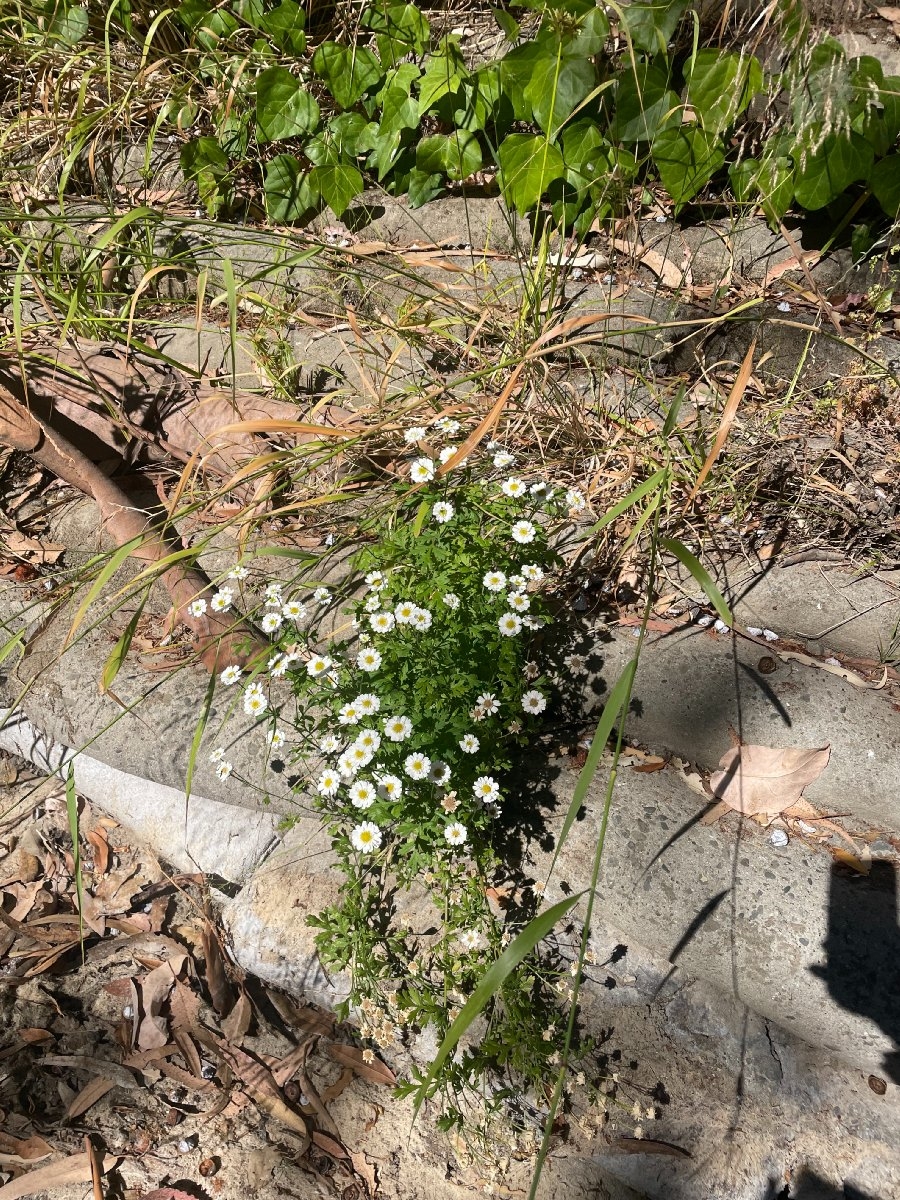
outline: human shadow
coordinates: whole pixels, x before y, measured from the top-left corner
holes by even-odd
[[[894,863],[876,860],[868,876],[859,876],[836,862],[832,865],[829,896],[828,929],[824,945],[827,957],[825,965],[812,968],[813,973],[825,981],[830,995],[841,1007],[866,1017],[878,1026],[894,1043],[895,1049],[884,1056],[883,1070],[895,1082],[900,1083],[900,926],[898,922],[897,878]]]
[[[770,1179],[763,1200],[883,1200],[883,1198],[861,1190],[850,1183],[844,1183],[841,1187],[836,1187],[808,1168],[803,1168],[790,1184],[786,1184],[779,1180]]]

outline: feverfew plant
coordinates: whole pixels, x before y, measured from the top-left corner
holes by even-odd
[[[382,1048],[429,1027],[442,1038],[485,969],[530,915],[522,905],[516,922],[491,905],[492,889],[506,874],[493,846],[517,749],[533,739],[552,697],[550,683],[534,661],[541,632],[552,620],[547,592],[560,561],[553,547],[554,530],[568,518],[566,489],[508,474],[509,456],[496,450],[443,473],[437,457],[416,456],[422,429],[407,431],[408,476],[398,487],[394,511],[371,528],[371,541],[358,552],[346,593],[346,640],[319,638],[316,615],[299,635],[300,619],[274,586],[265,594],[291,622],[262,621],[278,646],[270,673],[289,676],[294,696],[293,712],[267,701],[257,680],[245,697],[245,711],[266,714],[269,748],[292,741],[298,762],[296,791],[320,813],[345,878],[340,901],[312,918],[323,965],[351,974],[350,1001],[366,1037]],[[557,1005],[570,980],[536,952],[512,974],[485,1012],[479,1035],[444,1070],[445,1125],[463,1121],[458,1095],[483,1084],[486,1074],[501,1067],[519,1080],[491,1086],[491,1106],[531,1083],[537,1097],[559,1048],[545,1033],[558,1019]],[[459,423],[447,421],[431,438],[457,435]]]

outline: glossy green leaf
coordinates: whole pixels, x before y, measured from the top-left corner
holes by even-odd
[[[610,32],[609,21],[603,9],[592,4],[579,19],[574,33],[568,34],[561,39],[561,47],[565,56],[590,58],[600,54],[603,49]]]
[[[555,179],[563,177],[565,170],[562,155],[558,147],[545,138],[523,134],[512,134],[507,137],[499,148],[500,182],[505,201],[522,216],[535,206],[550,183]]]
[[[685,74],[688,79],[687,98],[697,114],[704,129],[710,133],[721,134],[734,124],[737,118],[747,107],[754,94],[763,89],[763,76],[762,69],[757,58],[708,48],[700,50],[685,66]]]
[[[762,207],[768,221],[774,226],[783,218],[793,200],[794,188],[794,169],[792,161],[786,157],[775,155],[762,161],[750,158],[740,160],[729,167],[729,177],[736,199],[743,203],[758,203]]]
[[[280,224],[290,224],[301,220],[308,211],[316,205],[318,196],[306,181],[306,173],[303,166],[297,158],[289,154],[280,154],[267,163],[263,186],[267,214],[270,220]]]
[[[796,172],[794,190],[797,201],[810,211],[820,209],[842,194],[852,183],[868,179],[874,163],[873,147],[859,133],[831,133],[813,150],[808,150],[800,155],[800,164]]]
[[[282,53],[297,56],[303,55],[306,48],[306,38],[304,30],[305,13],[302,7],[293,0],[283,0],[280,4],[265,15],[262,25],[274,44]]]
[[[256,116],[261,140],[277,141],[312,133],[318,124],[319,108],[315,98],[305,89],[300,81],[285,68],[276,65],[263,72],[257,81]]]
[[[667,74],[658,68],[639,62],[633,70],[630,65],[625,68],[616,88],[614,117],[611,123],[612,138],[627,146],[643,142],[651,142],[664,130],[680,127],[682,119],[682,108],[679,96],[670,88]]]
[[[328,133],[339,153],[343,156],[355,157],[366,150],[371,148],[369,144],[364,145],[369,124],[363,115],[355,112],[338,114],[329,122]]]
[[[723,165],[725,160],[724,145],[721,138],[695,126],[684,125],[679,128],[666,130],[659,134],[653,143],[651,153],[662,182],[677,208],[694,197]]]
[[[890,217],[897,217],[900,213],[900,154],[893,154],[884,158],[876,164],[871,173],[870,184],[873,193],[881,206]]]
[[[322,199],[339,219],[342,216],[352,200],[363,191],[364,187],[362,176],[356,167],[346,163],[338,163],[314,167],[309,173],[309,185],[317,190]]]
[[[481,169],[482,163],[482,153],[477,139],[473,134],[462,131],[457,131],[449,135],[434,135],[422,140],[416,150],[416,168],[427,174],[444,174],[451,179],[458,180],[464,179]]]
[[[421,54],[427,47],[430,35],[429,22],[421,11],[413,4],[392,4],[385,8],[371,7],[364,11],[363,24],[376,35],[376,44],[381,62],[387,66],[397,65],[407,54]]]
[[[220,41],[229,39],[239,28],[239,23],[231,13],[224,9],[212,7],[202,0],[184,0],[177,10],[177,15],[188,28],[197,44],[206,51],[216,50]]]
[[[200,137],[187,142],[181,149],[179,161],[185,177],[196,185],[202,202],[211,216],[214,216],[225,199],[225,190],[229,167],[228,159],[214,137]]]
[[[585,58],[566,59],[548,57],[537,63],[531,78],[525,90],[525,99],[530,104],[535,121],[552,140],[581,102],[589,95],[596,85],[596,72],[591,62]]]
[[[74,47],[86,36],[89,30],[89,15],[87,9],[77,5],[59,4],[47,29],[47,36],[67,47]]]
[[[345,47],[333,42],[324,42],[317,48],[312,60],[313,69],[325,83],[334,99],[342,109],[348,109],[357,103],[365,93],[379,84],[383,74],[382,67],[372,50],[361,46]]]
[[[410,207],[414,209],[420,207],[436,197],[442,192],[444,184],[444,177],[442,173],[431,173],[415,168],[410,173],[408,179],[408,200]]]
[[[621,14],[623,27],[635,49],[664,55],[681,18],[688,6],[689,0],[634,0],[634,2],[622,5]]]
[[[441,50],[432,56],[420,81],[419,88],[419,101],[421,113],[425,113],[446,95],[455,94],[469,77],[459,47],[451,39],[444,39]]]
[[[497,24],[509,42],[516,42],[519,37],[519,25],[511,15],[502,9],[492,7],[491,12]]]

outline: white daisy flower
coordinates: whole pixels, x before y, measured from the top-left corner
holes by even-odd
[[[377,714],[380,709],[381,702],[378,696],[370,693],[363,693],[356,697],[353,702],[354,707],[362,714],[368,716]]]
[[[525,577],[529,582],[538,583],[544,578],[544,573],[541,567],[536,564],[525,564],[520,569],[520,574]]]
[[[377,649],[370,647],[366,647],[359,652],[356,662],[359,669],[368,672],[374,672],[380,667],[382,660],[381,654]]]
[[[365,582],[371,590],[381,590],[387,585],[387,579],[383,572],[379,570],[375,570],[366,574]]]
[[[500,706],[494,694],[490,693],[483,693],[476,698],[476,706],[480,709],[487,715],[492,715],[499,711]]]
[[[572,488],[567,490],[565,497],[566,503],[570,512],[580,512],[584,510],[586,506],[586,502],[581,492],[577,489]]]
[[[326,768],[320,775],[316,785],[316,789],[319,795],[326,797],[333,797],[337,792],[341,783],[341,779],[338,772],[330,768]]]
[[[525,494],[527,490],[526,484],[520,479],[516,477],[511,477],[501,483],[501,490],[506,497],[517,498]]]
[[[193,617],[198,618],[203,616],[207,610],[207,601],[201,597],[190,602],[187,608],[188,613]]]
[[[429,775],[430,780],[439,785],[443,785],[447,783],[451,776],[451,770],[448,764],[440,761],[436,761],[432,763]]]
[[[440,451],[439,458],[440,464],[443,465],[447,463],[454,455],[457,451],[457,447],[453,445],[449,445]]]
[[[369,613],[377,612],[381,606],[381,599],[377,593],[373,593],[372,595],[368,596],[364,604],[364,610]]]
[[[268,702],[262,691],[255,688],[250,688],[245,691],[243,699],[243,709],[246,714],[252,716],[257,716],[264,712],[268,706]]]
[[[285,675],[293,659],[288,655],[279,655],[270,669],[271,675],[277,679]]]
[[[209,754],[209,761],[213,763],[221,761],[224,757],[225,751],[223,747],[217,747]]]
[[[321,586],[315,589],[312,596],[314,601],[321,604],[329,602],[331,599],[331,594],[328,588]]]
[[[454,611],[458,609],[460,605],[460,598],[455,593],[449,592],[443,595],[442,600],[443,604]]]
[[[547,703],[545,696],[539,691],[535,689],[531,689],[523,694],[521,702],[522,708],[526,713],[537,714],[542,712],[546,709]]]
[[[210,601],[209,606],[212,611],[217,612],[225,612],[229,610],[233,602],[233,593],[231,589],[227,588],[222,588],[214,594]]]
[[[549,500],[554,496],[555,492],[550,485],[543,481],[539,481],[532,485],[529,490],[531,496],[535,497],[536,499]]]
[[[338,712],[338,720],[341,725],[354,725],[358,723],[360,718],[360,714],[356,707],[355,703],[347,703],[340,708]]]
[[[377,632],[382,633],[390,632],[393,628],[395,624],[395,617],[393,613],[385,611],[373,613],[369,618],[369,622],[372,629]]]
[[[459,742],[460,749],[465,753],[472,754],[476,753],[480,746],[479,739],[473,734],[467,732]]]
[[[523,675],[525,679],[530,681],[536,679],[540,673],[540,669],[538,663],[532,660],[528,660],[523,667]]]
[[[503,444],[499,441],[495,439],[491,439],[486,444],[486,450],[490,452],[498,451],[503,449]]]
[[[476,799],[485,802],[494,802],[499,796],[499,786],[495,780],[489,776],[485,775],[477,778],[473,786],[473,793]]]
[[[518,615],[512,612],[507,612],[500,617],[498,621],[499,632],[505,636],[515,636],[521,631],[522,625],[522,620]]]
[[[454,822],[446,827],[444,831],[444,836],[448,844],[452,846],[458,846],[464,844],[467,839],[467,829],[461,822]]]
[[[508,582],[512,590],[519,592],[524,592],[527,588],[528,581],[524,575],[518,574],[514,574],[509,577]]]
[[[579,654],[571,654],[563,659],[563,665],[573,674],[578,675],[586,673],[587,667],[587,661],[585,657]]]
[[[449,522],[454,516],[454,510],[453,505],[448,502],[442,501],[438,501],[432,507],[432,516],[437,523],[442,524]]]
[[[267,731],[266,740],[268,745],[271,749],[276,751],[282,748],[285,744],[286,738],[283,730],[277,729]]]
[[[537,618],[531,615],[527,615],[522,618],[522,622],[529,630],[539,630],[542,626],[542,622]]]
[[[457,432],[460,428],[460,422],[447,416],[443,416],[436,419],[434,423],[439,430],[447,435],[451,435]]]
[[[431,760],[426,756],[418,752],[414,752],[407,757],[404,762],[404,768],[407,774],[414,780],[420,780],[424,779],[429,775],[431,768]]]
[[[529,520],[520,520],[512,526],[511,533],[513,540],[520,544],[527,544],[533,541],[536,533],[535,527]]]
[[[345,753],[345,756],[348,762],[353,768],[356,771],[369,764],[374,756],[374,751],[356,743],[352,743]]]
[[[236,665],[228,665],[220,674],[220,680],[224,685],[229,686],[238,682],[242,676],[242,672],[240,667]]]
[[[279,612],[271,611],[265,614],[261,621],[261,627],[264,632],[270,634],[275,632],[280,628],[283,623],[283,617]]]
[[[334,733],[328,733],[319,741],[319,747],[322,753],[326,754],[330,754],[334,753],[340,749],[341,743]]]
[[[328,656],[314,655],[306,664],[307,673],[310,677],[314,678],[322,675],[329,670],[332,665],[332,661]]]
[[[221,780],[227,779],[233,771],[233,765],[229,762],[225,761],[221,761],[216,765],[215,775]]]
[[[394,742],[402,742],[412,734],[412,722],[405,716],[392,716],[384,720],[384,727],[387,738]]]
[[[493,593],[499,593],[506,587],[506,576],[502,571],[494,570],[487,572],[483,578],[483,584],[486,589]]]
[[[504,450],[500,450],[493,456],[493,466],[497,469],[505,469],[513,466],[515,462],[515,457],[509,452]]]
[[[420,426],[415,426],[406,430],[403,435],[405,443],[409,445],[422,441],[427,437],[427,432],[425,428]]]
[[[337,769],[341,779],[347,782],[351,782],[354,778],[360,766],[354,761],[352,756],[349,751],[345,751],[339,758],[337,762]]]
[[[396,775],[386,774],[378,777],[378,793],[383,799],[392,800],[401,799],[403,792],[402,782]]]
[[[373,755],[379,748],[381,744],[381,738],[376,730],[365,729],[360,731],[355,740],[354,744],[368,751]]]
[[[411,601],[406,600],[397,604],[394,610],[394,615],[398,624],[410,624],[417,610],[417,606]]]
[[[424,632],[431,628],[433,619],[430,611],[422,608],[417,608],[412,618],[411,623],[416,630],[420,632]]]
[[[525,612],[530,608],[530,599],[524,592],[512,591],[507,596],[507,601],[512,611],[520,613]]]
[[[282,608],[282,615],[284,619],[297,621],[303,619],[306,614],[306,609],[303,603],[297,600],[292,600],[285,603]]]
[[[378,826],[370,822],[362,822],[351,831],[350,838],[353,848],[363,853],[369,853],[378,849],[382,843],[382,833]]]
[[[426,483],[431,481],[434,477],[434,463],[430,458],[422,457],[413,461],[411,465],[410,474],[412,480],[416,483]]]
[[[237,565],[228,572],[227,579],[240,581],[248,577],[249,571],[244,565]]]
[[[376,789],[369,781],[357,781],[351,787],[349,791],[349,797],[352,805],[360,809],[365,809],[371,807],[377,797]]]
[[[461,932],[458,939],[464,950],[471,951],[478,949],[482,940],[478,931],[469,929]]]

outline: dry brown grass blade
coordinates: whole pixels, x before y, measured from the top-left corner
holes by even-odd
[[[494,405],[472,433],[468,436],[449,460],[438,469],[437,473],[439,477],[445,474],[471,453],[487,433],[495,429],[503,410],[514,391],[525,365],[524,360],[515,367],[509,380]]]
[[[24,1200],[37,1194],[67,1184],[78,1184],[91,1182],[93,1169],[92,1157],[86,1153],[78,1153],[59,1161],[34,1170],[0,1187],[0,1200]],[[104,1173],[113,1167],[115,1159],[107,1156],[99,1165]]]
[[[756,342],[755,337],[748,349],[728,396],[713,444],[701,469],[682,510],[682,516],[687,511],[698,494],[728,437],[739,406],[752,373]]]

